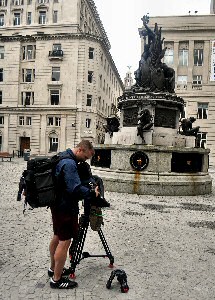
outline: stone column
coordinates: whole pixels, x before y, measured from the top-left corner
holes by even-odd
[[[211,53],[211,45],[210,41],[206,41],[204,42],[203,59],[203,69],[202,84],[204,85],[208,83],[208,78],[210,73],[209,56],[208,54]]]
[[[2,150],[4,152],[9,152],[8,138],[9,136],[9,114],[5,114],[4,117],[4,124],[3,135],[3,139],[2,143],[3,141]]]
[[[175,72],[175,82],[177,86],[177,74],[178,62],[179,46],[179,42],[174,42],[174,49],[173,64]]]
[[[66,148],[66,117],[65,115],[61,115],[61,121],[60,136],[60,151],[64,151]]]
[[[47,142],[46,137],[46,124],[47,120],[46,119],[46,115],[41,115],[40,133],[40,154],[45,155],[46,153],[46,146]]]
[[[188,88],[191,88],[192,83],[193,79],[193,75],[192,70],[193,72],[194,58],[194,41],[190,40],[189,42],[189,46],[188,63],[188,73],[187,84]]]

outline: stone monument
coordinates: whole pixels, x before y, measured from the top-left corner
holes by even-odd
[[[148,27],[149,18],[145,15],[142,19],[144,28],[139,32],[144,38],[144,50],[140,59],[138,68],[135,72],[136,83],[130,89],[125,91],[118,99],[118,107],[120,111],[120,121],[117,116],[108,117],[105,127],[106,133],[104,145],[95,145],[96,153],[91,162],[94,173],[102,177],[105,183],[106,190],[111,191],[145,194],[166,195],[189,195],[206,194],[211,192],[212,181],[208,173],[208,163],[209,149],[195,148],[195,142],[199,127],[191,128],[195,118],[184,118],[184,100],[175,94],[175,71],[162,62],[166,50],[163,46],[163,41],[161,29],[156,23],[153,30]]]

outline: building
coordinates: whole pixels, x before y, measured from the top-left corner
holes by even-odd
[[[117,99],[122,93],[123,85],[116,67],[110,54],[110,44],[96,9],[94,1],[88,0],[0,0],[0,151],[19,153],[30,148],[33,155],[42,155],[63,150],[74,145],[82,139],[89,139],[96,143],[100,143],[104,137],[103,124],[106,118],[117,105]]]
[[[126,77],[124,79],[124,84],[125,90],[129,90],[133,85],[134,83],[133,76],[132,78],[131,66],[128,66],[128,71],[126,73]]]
[[[193,14],[195,15],[177,16],[151,17],[148,25],[153,29],[156,22],[158,27],[162,27],[162,36],[165,38],[163,46],[167,48],[165,53],[164,62],[169,66],[174,68],[175,72],[175,82],[176,80],[175,90],[176,94],[184,99],[186,104],[185,111],[187,117],[194,117],[197,119],[193,126],[200,126],[200,131],[198,135],[198,146],[211,149],[210,158],[210,165],[215,165],[215,77],[215,14],[203,15]],[[144,41],[142,37],[141,43],[142,47],[141,51],[143,52]]]

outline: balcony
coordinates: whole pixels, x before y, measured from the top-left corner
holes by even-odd
[[[176,88],[178,89],[176,90],[187,90],[187,84],[181,83],[182,84],[177,84]]]
[[[202,90],[202,84],[192,84],[192,89],[197,90]]]
[[[63,60],[63,51],[61,50],[51,50],[53,51],[49,51],[49,59],[52,60]]]

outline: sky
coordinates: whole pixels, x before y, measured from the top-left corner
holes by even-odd
[[[196,10],[198,15],[203,15],[210,14],[210,4],[211,0],[94,0],[97,9],[111,45],[111,49],[110,51],[116,66],[123,82],[128,68],[127,66],[131,66],[131,71],[132,73],[137,69],[141,54],[141,43],[138,31],[138,28],[142,27],[142,23],[141,18],[148,13],[152,17],[157,16],[180,15],[187,15],[189,14],[194,15]]]

